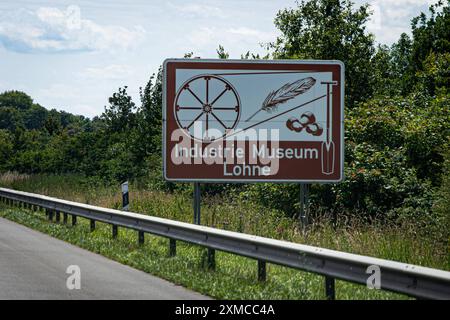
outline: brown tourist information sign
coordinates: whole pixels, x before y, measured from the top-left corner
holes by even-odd
[[[172,181],[217,182],[340,182],[343,178],[344,65],[340,61],[288,60],[225,60],[169,59],[164,62],[163,121],[164,177]]]

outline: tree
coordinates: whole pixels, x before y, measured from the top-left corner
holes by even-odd
[[[412,41],[410,37],[406,34],[402,33],[399,40],[392,45],[390,53],[391,57],[390,63],[388,64],[392,70],[391,79],[391,87],[398,91],[399,94],[405,95],[411,91],[410,87],[413,82],[413,79],[411,69],[411,63]]]
[[[422,13],[418,16],[412,19],[412,29],[413,41],[411,53],[411,64],[413,73],[423,69],[423,65],[422,63],[430,53],[432,51],[436,53],[443,53],[450,52],[450,0],[445,1],[447,5],[444,5],[444,1],[440,0],[435,4],[430,6],[429,11],[430,16],[428,19],[426,14]]]
[[[24,123],[26,128],[30,130],[43,128],[48,115],[48,110],[41,106],[37,104],[33,104],[29,109],[25,111],[24,116]]]
[[[450,89],[450,53],[437,53],[431,52],[426,58],[423,62],[423,70],[416,72],[417,84],[417,91],[426,93],[432,96],[439,94],[447,94]]]
[[[274,50],[273,57],[281,59],[335,59],[343,61],[346,67],[346,97],[350,107],[354,106],[357,102],[365,100],[372,95],[374,80],[371,75],[373,67],[372,59],[375,52],[374,43],[374,36],[366,32],[366,24],[371,14],[367,5],[361,6],[354,11],[351,0],[302,0],[296,9],[286,9],[279,11],[275,19],[275,24],[282,34],[275,42],[268,45]]]
[[[57,110],[56,109],[52,109],[49,113],[45,121],[44,126],[47,131],[50,135],[60,134],[62,129],[60,116]]]
[[[9,169],[9,165],[10,165],[9,161],[12,156],[14,144],[13,141],[13,137],[7,130],[1,129],[0,130],[0,171],[6,170]]]
[[[12,107],[1,107],[0,110],[0,129],[5,129],[10,131],[13,132],[17,131],[19,129],[23,128],[23,123],[22,118],[20,112],[16,109]]]
[[[136,108],[135,104],[132,100],[131,96],[128,95],[127,90],[127,86],[122,87],[124,88],[119,88],[118,92],[113,94],[108,100],[110,105],[107,108],[105,105],[105,110],[101,117],[105,122],[108,132],[123,132],[129,129],[134,128],[136,124],[134,111],[135,112]]]
[[[138,148],[140,149],[143,156],[162,151],[161,150],[161,145],[162,141],[161,137],[162,129],[162,67],[160,67],[157,74],[153,74],[150,78],[144,89],[141,88],[140,94],[141,100],[141,106],[138,113],[139,119],[139,132],[140,140]]]
[[[381,95],[379,96],[387,95],[396,94],[398,90],[397,86],[393,86],[393,82],[397,79],[393,78],[394,70],[391,59],[391,51],[389,47],[385,45],[379,45],[375,54],[372,62],[374,66],[372,72],[372,76],[374,80],[374,95]]]
[[[222,59],[228,59],[229,57],[229,53],[225,51],[224,47],[221,45],[219,45],[219,47],[216,51],[218,55],[219,58]]]
[[[25,93],[20,91],[14,91],[5,91],[4,93],[0,94],[0,108],[3,107],[12,107],[21,110],[25,110],[29,109],[33,105],[33,101],[31,97]]]

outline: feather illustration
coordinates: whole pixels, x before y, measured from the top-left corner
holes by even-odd
[[[277,109],[278,106],[290,100],[307,91],[315,84],[316,80],[312,77],[308,77],[293,82],[291,83],[287,83],[277,90],[270,92],[262,104],[261,108],[246,120],[246,122],[250,121],[253,117],[261,111],[271,112]]]

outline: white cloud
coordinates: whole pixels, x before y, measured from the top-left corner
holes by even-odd
[[[179,13],[183,16],[193,18],[197,17],[206,18],[213,18],[211,17],[220,18],[225,18],[226,16],[222,10],[218,7],[210,5],[205,4],[193,3],[189,3],[181,5],[174,4],[172,3],[168,3],[169,10],[173,10]]]
[[[37,94],[40,97],[48,99],[56,99],[54,100],[63,99],[61,100],[76,98],[80,96],[80,93],[77,87],[73,87],[68,85],[58,83],[56,84],[51,84],[49,87],[45,88],[39,90]]]
[[[428,6],[430,5],[438,2],[438,0],[377,0],[380,4],[388,6],[394,5],[401,6],[405,6],[409,5],[418,6],[426,5]]]
[[[226,27],[222,28],[212,27],[202,27],[190,33],[187,37],[193,50],[200,53],[204,50],[207,50],[211,48],[216,48],[219,44],[223,45],[225,49],[230,48],[240,49],[243,54],[248,48],[256,43],[265,43],[274,40],[277,35],[273,32],[267,32],[245,27]]]
[[[114,80],[121,79],[125,79],[130,76],[134,73],[132,68],[128,65],[113,64],[108,66],[98,67],[89,67],[82,71],[79,75],[85,78],[90,79],[109,79]]]
[[[82,19],[79,7],[75,6],[70,6],[65,10],[61,10],[57,8],[42,7],[34,11],[21,9],[11,12],[5,12],[0,19],[0,42],[8,50],[20,52],[57,52],[88,51],[126,49],[135,47],[144,37],[145,31],[141,26],[136,26],[130,29],[116,25],[100,25],[91,20],[86,19]]]
[[[410,20],[422,11],[427,12],[429,6],[438,2],[438,0],[374,0],[369,1],[373,14],[367,26],[369,31],[375,34],[377,42],[381,43],[390,44],[398,40],[400,34],[404,32],[409,33],[410,31]]]

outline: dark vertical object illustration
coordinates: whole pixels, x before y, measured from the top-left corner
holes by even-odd
[[[322,173],[328,175],[334,174],[334,168],[335,162],[334,164],[335,154],[335,145],[332,139],[332,134],[330,126],[332,119],[332,86],[337,85],[337,81],[332,81],[330,82],[320,82],[327,85],[327,102],[326,107],[327,105],[326,118],[326,141],[322,142],[321,148],[321,152],[322,158],[321,156]]]

